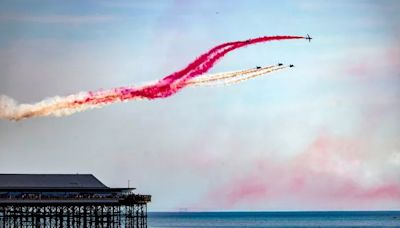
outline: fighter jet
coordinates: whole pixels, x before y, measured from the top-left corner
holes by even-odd
[[[308,36],[310,35],[308,33],[305,39],[309,41],[310,43],[312,38],[313,37]]]
[[[284,65],[281,63],[276,64],[279,66],[280,66]]]
[[[289,65],[290,69],[291,68],[295,66],[292,64]]]
[[[256,66],[256,69],[261,69],[261,66]]]

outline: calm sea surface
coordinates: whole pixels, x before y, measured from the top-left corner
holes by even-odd
[[[400,227],[400,211],[354,211],[340,212],[336,211],[334,212],[149,212],[148,223],[149,227],[344,227]]]

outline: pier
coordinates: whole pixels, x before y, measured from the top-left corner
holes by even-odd
[[[142,195],[134,193],[135,188],[110,188],[101,183],[97,178],[90,174],[0,174],[0,227],[8,227],[12,228],[17,227],[80,227],[84,228],[89,227],[127,227],[125,228],[147,227],[147,203],[151,201],[151,195]]]

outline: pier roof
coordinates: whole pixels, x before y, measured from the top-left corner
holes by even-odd
[[[0,189],[100,189],[110,189],[101,182],[94,176],[91,174],[0,174]]]

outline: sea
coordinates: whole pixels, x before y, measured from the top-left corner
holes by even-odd
[[[148,212],[148,227],[400,227],[400,211],[320,211],[316,212],[312,211],[303,212],[301,212]]]

